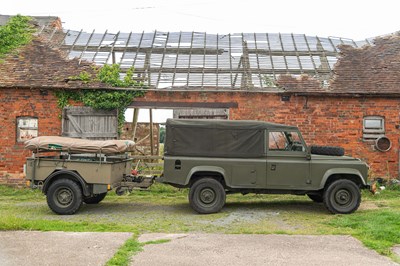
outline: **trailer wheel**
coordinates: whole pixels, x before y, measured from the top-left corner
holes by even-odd
[[[219,212],[225,204],[226,196],[225,190],[220,182],[212,178],[202,178],[198,180],[191,186],[189,194],[189,202],[191,207],[197,212],[201,214],[207,214]]]
[[[97,204],[99,203],[106,197],[107,193],[108,192],[104,192],[104,193],[97,194],[91,197],[86,198],[82,201],[84,201],[84,203],[89,204]]]
[[[343,179],[335,181],[329,185],[325,192],[323,196],[323,200],[326,207],[331,213],[338,214],[348,214],[353,212],[357,210],[360,204],[361,200],[361,195],[359,187],[352,181]]]
[[[50,186],[46,194],[48,206],[54,212],[58,214],[65,215],[70,215],[75,213],[79,209],[82,204],[82,191],[79,185],[70,179],[63,178],[55,181]]]

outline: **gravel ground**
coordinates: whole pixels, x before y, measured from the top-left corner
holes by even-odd
[[[189,265],[193,266],[200,265],[274,265],[322,265],[327,266],[332,265],[358,265],[363,266],[374,265],[398,265],[387,258],[362,246],[361,242],[349,236],[331,236],[267,235],[234,235],[212,234],[145,234],[138,239],[142,242],[164,239],[172,239],[166,243],[145,245],[144,251],[133,257],[131,265],[149,265],[153,266],[162,265]]]

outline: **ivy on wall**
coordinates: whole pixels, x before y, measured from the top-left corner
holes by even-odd
[[[8,22],[4,26],[0,26],[0,58],[1,58],[17,49],[17,48],[29,43],[32,39],[32,35],[35,31],[34,27],[30,22],[32,18],[25,16],[17,15],[10,18]]]
[[[56,96],[58,99],[58,107],[61,109],[69,105],[69,101],[81,102],[86,106],[96,109],[103,109],[107,110],[118,109],[118,123],[119,133],[125,121],[125,112],[129,105],[135,97],[140,97],[144,95],[145,91],[141,90],[123,90],[125,89],[115,90],[83,89],[81,90],[62,90],[56,91]],[[122,80],[120,77],[120,67],[117,63],[112,65],[105,65],[97,70],[98,74],[94,77],[90,74],[84,71],[77,76],[70,77],[70,79],[83,81],[85,83],[89,83],[95,81],[100,81],[104,83],[109,84],[114,87],[124,88],[129,87],[145,88],[144,84],[133,79],[134,69],[130,68]]]

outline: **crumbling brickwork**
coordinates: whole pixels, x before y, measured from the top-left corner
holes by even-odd
[[[0,65],[0,88],[46,88],[53,89],[57,88],[70,89],[93,88],[111,88],[111,86],[94,80],[96,76],[95,64],[83,61],[80,65],[78,59],[68,60],[65,54],[58,50],[52,49],[49,45],[49,43],[43,42],[40,38],[36,38],[29,44],[21,48],[17,51],[7,56]],[[82,72],[87,72],[94,79],[89,82],[82,81],[77,78]]]
[[[380,94],[385,93],[392,94],[400,94],[400,33],[375,39],[373,46],[367,46],[358,49],[348,46],[340,45],[340,58],[334,69],[335,74],[331,82],[330,90],[339,93],[359,93]]]

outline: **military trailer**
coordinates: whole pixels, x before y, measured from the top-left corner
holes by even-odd
[[[226,195],[231,193],[284,194],[306,195],[315,202],[323,202],[330,212],[346,214],[356,211],[360,204],[361,199],[360,190],[370,188],[367,183],[368,165],[364,162],[355,158],[344,156],[344,150],[339,147],[317,146],[307,147],[298,128],[293,126],[256,121],[198,120],[186,120],[168,119],[166,125],[166,138],[164,150],[164,173],[160,181],[178,188],[189,188],[189,202],[191,207],[199,213],[205,214],[219,212],[225,203]]]
[[[131,174],[132,159],[127,156],[126,151],[132,148],[135,144],[131,141],[121,140],[96,141],[50,136],[44,136],[30,140],[25,143],[25,147],[33,152],[32,157],[27,158],[26,167],[26,178],[31,188],[39,188],[46,196],[48,205],[51,210],[58,214],[74,214],[81,206],[83,202],[87,204],[96,204],[102,201],[110,190],[115,189],[117,194],[120,195],[125,191],[135,188],[148,188],[153,182],[154,178],[134,175]]]

